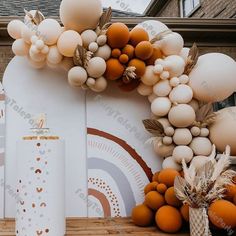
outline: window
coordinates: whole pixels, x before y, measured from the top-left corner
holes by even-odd
[[[181,14],[182,17],[187,17],[197,9],[200,5],[200,0],[180,0],[180,4]]]

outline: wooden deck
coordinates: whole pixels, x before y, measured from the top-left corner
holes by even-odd
[[[166,236],[171,234],[166,234],[158,231],[156,227],[147,227],[149,228],[136,227],[129,218],[94,219],[80,218],[82,219],[67,219],[67,232],[66,236],[73,236],[90,235],[88,236],[114,235],[131,236],[129,235],[140,236]],[[5,220],[0,222],[0,236],[14,236],[14,220]],[[188,233],[181,233],[177,236],[188,236]]]

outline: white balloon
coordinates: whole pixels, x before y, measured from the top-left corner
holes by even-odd
[[[194,94],[194,98],[200,101],[207,102],[216,102],[221,101],[229,97],[236,89],[236,62],[230,57],[226,55],[219,53],[209,53],[199,57],[198,62],[189,75],[190,81],[190,86],[192,87]]]
[[[91,76],[93,78],[98,78],[100,77],[105,73],[106,69],[106,63],[104,59],[99,57],[93,57],[93,58],[89,60],[87,67],[87,71],[90,77]]]
[[[149,40],[151,40],[157,35],[160,33],[165,31],[169,29],[165,24],[159,21],[155,20],[149,20],[145,21],[137,25],[136,27],[140,27],[146,30],[149,36]]]
[[[81,37],[83,41],[83,45],[85,48],[89,48],[87,47],[91,44],[89,43],[96,42],[97,38],[97,34],[92,30],[88,30],[84,31],[81,35]]]
[[[171,107],[171,100],[170,102],[169,98],[165,97],[158,97],[152,102],[151,106],[151,110],[155,115],[160,117],[165,116],[167,115]]]
[[[98,48],[98,49],[95,54],[96,57],[100,57],[104,59],[104,60],[108,60],[110,58],[111,54],[111,48],[106,44],[102,46]]]

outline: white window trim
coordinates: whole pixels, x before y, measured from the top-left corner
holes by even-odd
[[[189,13],[185,16],[184,17],[183,8],[183,0],[180,0],[179,2],[180,10],[180,14],[181,18],[185,18],[189,17],[196,11],[200,8],[201,4],[201,0],[199,2],[199,4],[194,7],[190,12],[191,13]]]

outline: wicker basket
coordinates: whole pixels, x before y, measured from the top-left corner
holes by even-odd
[[[190,235],[193,236],[210,236],[212,235],[209,228],[209,221],[206,208],[190,208],[189,212],[190,216]]]

